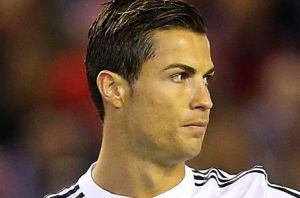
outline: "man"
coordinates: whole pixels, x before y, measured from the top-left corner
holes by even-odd
[[[260,166],[236,175],[230,175],[218,169],[195,170],[185,166],[185,161],[194,157],[199,154],[209,119],[210,110],[213,105],[208,88],[208,84],[214,73],[214,68],[210,54],[210,48],[202,18],[194,7],[177,0],[133,0],[129,1],[115,0],[108,5],[91,27],[89,34],[89,42],[86,59],[87,75],[92,96],[103,122],[103,140],[99,158],[79,180],[76,184],[56,194],[45,197],[60,197],[114,198],[121,197],[157,197],[161,198],[192,197],[220,197],[224,198],[243,197],[299,197],[299,192],[286,188],[268,183],[266,173]]]

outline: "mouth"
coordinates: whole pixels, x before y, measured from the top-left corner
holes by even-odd
[[[208,122],[206,121],[196,121],[198,122],[193,122],[185,125],[182,127],[187,127],[200,128],[207,127]]]
[[[187,132],[193,134],[193,136],[198,137],[196,138],[202,137],[205,133],[208,123],[207,121],[196,121],[198,122],[193,122],[185,125],[183,126],[186,130],[187,128]]]

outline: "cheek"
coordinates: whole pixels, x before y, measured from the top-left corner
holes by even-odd
[[[163,128],[168,126],[172,120],[174,121],[175,116],[173,116],[172,110],[173,106],[166,102],[165,98],[159,97],[161,98],[149,96],[148,97],[144,97],[142,100],[143,112],[139,112],[143,115],[141,115],[147,124],[150,128],[154,126],[160,126],[160,128]]]
[[[161,88],[155,92],[150,92],[152,93],[145,92],[138,97],[138,102],[137,106],[139,106],[138,113],[140,117],[139,119],[143,119],[143,123],[150,129],[154,127],[161,132],[171,130],[170,128],[177,126],[183,112],[184,112],[183,95],[182,93],[177,93],[170,91],[162,91],[164,90],[169,90]]]

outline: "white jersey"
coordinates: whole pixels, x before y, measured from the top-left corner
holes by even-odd
[[[300,198],[300,192],[292,189],[269,183],[266,172],[261,166],[257,166],[247,171],[242,172],[236,175],[231,175],[219,169],[212,168],[205,170],[196,170],[185,166],[185,177],[179,184],[168,191],[156,196],[155,198],[296,198]],[[86,173],[79,179],[77,183],[67,188],[56,194],[46,195],[45,198],[120,198],[126,198],[125,196],[117,195],[103,189],[95,183],[92,177],[92,170],[94,166],[93,164]]]

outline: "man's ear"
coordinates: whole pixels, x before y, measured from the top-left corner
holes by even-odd
[[[110,71],[107,70],[103,70],[98,74],[96,82],[99,90],[101,94],[103,101],[104,101],[111,105],[115,108],[121,108],[123,104],[125,97],[126,91],[128,87],[128,84],[126,80],[119,75]]]

